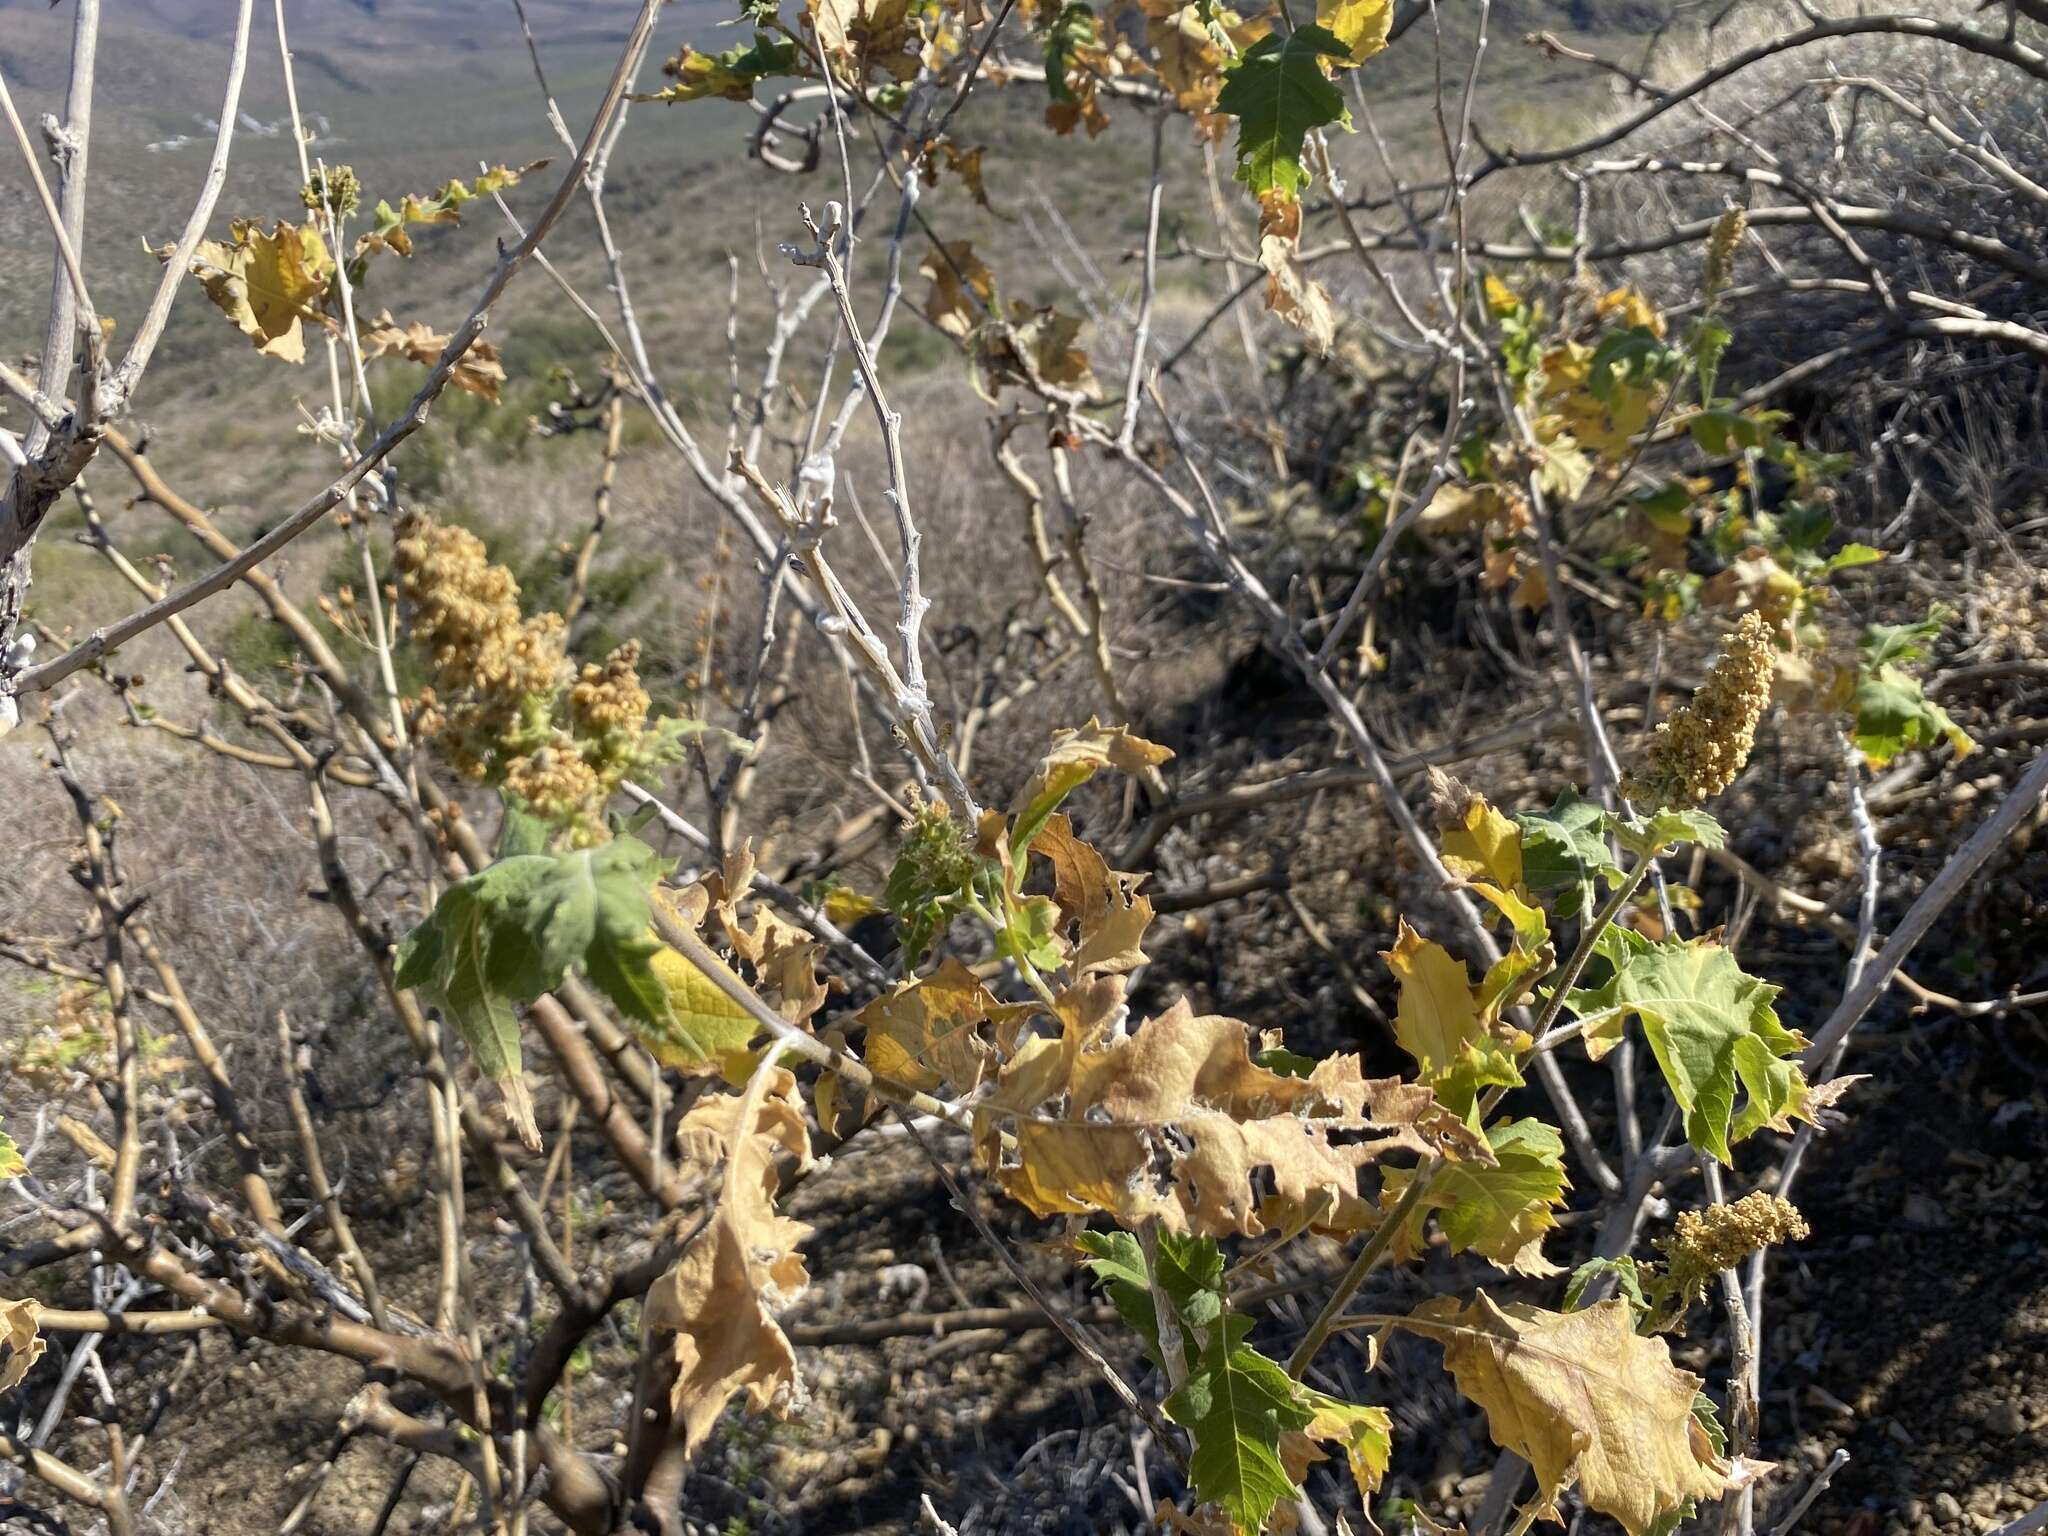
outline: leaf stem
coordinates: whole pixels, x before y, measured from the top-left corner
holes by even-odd
[[[1583,930],[1578,944],[1559,973],[1556,985],[1536,1022],[1534,1050],[1546,1049],[1546,1039],[1571,990],[1589,962],[1599,939],[1642,885],[1655,866],[1655,857],[1646,855],[1639,860]]]
[[[1341,1277],[1286,1366],[1288,1376],[1299,1381],[1331,1333],[1337,1329],[1343,1310],[1372,1271],[1383,1261],[1395,1237],[1413,1211],[1418,1207],[1442,1165],[1442,1158],[1432,1157],[1418,1167],[1407,1189]]]

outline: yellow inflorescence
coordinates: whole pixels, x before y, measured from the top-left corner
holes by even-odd
[[[1718,1204],[1679,1214],[1672,1235],[1661,1242],[1669,1261],[1669,1278],[1678,1295],[1688,1300],[1697,1299],[1708,1279],[1773,1244],[1802,1240],[1809,1235],[1808,1225],[1792,1202],[1771,1194],[1757,1191],[1731,1204]]]
[[[628,641],[612,651],[601,666],[586,663],[570,692],[570,712],[578,735],[595,735],[618,730],[638,731],[645,724],[651,701],[636,672],[640,651],[638,641]]]
[[[1754,611],[1745,614],[1708,678],[1691,701],[1658,727],[1647,753],[1647,766],[1631,776],[1624,789],[1629,796],[1659,806],[1699,805],[1729,787],[1744,766],[1753,748],[1755,729],[1770,701],[1776,649],[1769,623]]]
[[[575,670],[567,655],[564,621],[559,614],[522,615],[519,586],[507,568],[490,562],[483,543],[468,531],[411,515],[400,526],[395,561],[414,639],[434,678],[413,703],[413,728],[467,778],[498,785],[544,819],[563,825],[578,842],[604,839],[603,809],[621,780],[655,750],[647,725],[651,701],[637,674],[638,644],[628,641],[598,663]]]
[[[1747,228],[1746,211],[1739,207],[1731,207],[1724,211],[1715,222],[1709,238],[1703,284],[1706,295],[1710,298],[1726,288],[1732,278],[1735,257]]]

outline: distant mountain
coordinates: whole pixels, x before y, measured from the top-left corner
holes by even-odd
[[[520,41],[515,12],[505,0],[286,0],[286,22],[295,45],[373,57],[415,50],[491,51]],[[103,26],[205,43],[223,41],[232,34],[237,9],[231,0],[102,0]],[[537,40],[544,44],[612,42],[624,37],[638,8],[637,0],[525,0],[525,10]],[[68,25],[69,0],[0,0],[0,23],[11,20],[15,13],[62,13]],[[271,5],[265,0],[255,8],[260,32],[270,31]]]

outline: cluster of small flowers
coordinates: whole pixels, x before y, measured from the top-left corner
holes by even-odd
[[[1731,1204],[1717,1204],[1678,1215],[1672,1235],[1661,1242],[1669,1263],[1669,1279],[1677,1294],[1689,1301],[1701,1295],[1708,1279],[1773,1244],[1803,1240],[1810,1231],[1799,1210],[1788,1200],[1759,1190]]]
[[[395,553],[400,595],[407,604],[413,637],[433,672],[436,686],[422,691],[413,719],[417,733],[433,742],[465,778],[481,781],[503,773],[506,762],[544,743],[552,733],[549,722],[554,702],[570,677],[562,618],[551,613],[524,620],[519,607],[519,588],[508,569],[490,562],[482,542],[462,528],[438,525],[414,513],[401,524]]]
[[[1692,700],[1659,725],[1647,752],[1647,767],[1629,777],[1625,793],[1656,806],[1697,806],[1729,787],[1744,766],[1753,748],[1755,729],[1770,701],[1776,651],[1771,625],[1760,613],[1745,614],[1707,679]]]
[[[1703,282],[1706,297],[1712,298],[1728,286],[1733,274],[1735,257],[1747,228],[1746,211],[1739,207],[1729,207],[1717,219],[1709,236]]]
[[[603,810],[622,780],[642,765],[672,755],[670,734],[649,727],[651,700],[636,670],[641,649],[631,640],[613,650],[602,662],[574,670],[567,655],[563,619],[555,613],[523,617],[517,584],[507,568],[491,563],[482,542],[469,532],[412,515],[400,527],[395,561],[415,640],[431,666],[435,686],[423,688],[414,704],[414,729],[467,778],[496,784],[542,819],[562,825],[575,843],[604,841]]]
[[[301,188],[301,199],[307,210],[317,212],[324,206],[337,216],[346,216],[355,212],[360,205],[361,191],[359,180],[351,165],[315,168],[311,180]]]

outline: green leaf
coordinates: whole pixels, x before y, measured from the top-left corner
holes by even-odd
[[[1632,824],[1616,818],[1611,827],[1619,845],[1640,856],[1654,856],[1678,844],[1691,843],[1704,848],[1719,848],[1725,846],[1725,831],[1716,819],[1703,811],[1680,809],[1661,809],[1646,820]]]
[[[484,1072],[503,1086],[516,1124],[537,1141],[520,1074],[519,1027],[510,1005],[529,1002],[559,985],[572,971],[584,973],[631,1021],[661,1027],[671,1022],[668,994],[650,964],[660,946],[651,934],[650,889],[671,864],[635,838],[618,838],[599,847],[558,854],[520,854],[499,861],[445,891],[433,913],[399,945],[398,983],[424,991],[451,1018]]]
[[[1785,413],[1773,411],[1739,411],[1708,409],[1693,415],[1688,421],[1689,430],[1697,446],[1704,452],[1716,457],[1730,457],[1753,449],[1769,453],[1777,443],[1777,425],[1786,419]]]
[[[1587,388],[1597,400],[1612,401],[1619,386],[1625,382],[1640,386],[1668,374],[1673,368],[1676,356],[1654,332],[1639,326],[1603,336],[1588,366]]]
[[[1689,338],[1689,349],[1700,379],[1702,403],[1711,404],[1720,363],[1732,339],[1732,334],[1726,326],[1715,320],[1702,320],[1693,330]]]
[[[1087,4],[1069,3],[1056,13],[1047,28],[1044,41],[1047,88],[1053,101],[1070,101],[1074,99],[1072,90],[1067,81],[1072,55],[1079,49],[1097,46],[1098,30],[1094,9]]]
[[[1569,1184],[1563,1165],[1563,1145],[1558,1131],[1539,1120],[1524,1119],[1492,1127],[1486,1134],[1498,1161],[1492,1166],[1471,1162],[1446,1163],[1439,1168],[1423,1205],[1438,1212],[1438,1221],[1453,1253],[1476,1251],[1499,1266],[1519,1273],[1542,1276],[1560,1272],[1541,1253],[1542,1234],[1556,1225],[1552,1210],[1562,1203]],[[1398,1199],[1413,1176],[1413,1170],[1389,1169],[1383,1176],[1383,1199]],[[1427,1210],[1419,1208],[1409,1218],[1408,1247],[1418,1251]]]
[[[1727,1436],[1714,1401],[1703,1392],[1695,1392],[1691,1410],[1692,1416],[1707,1438],[1716,1457],[1726,1454]],[[1654,1522],[1645,1532],[1645,1536],[1672,1536],[1685,1523],[1698,1515],[1698,1501],[1690,1498]]]
[[[1004,956],[1026,962],[1040,970],[1057,969],[1064,961],[1066,952],[1059,941],[1060,909],[1051,897],[1029,896],[1018,901],[1012,906],[1013,920],[995,935],[997,951]]]
[[[1349,121],[1341,91],[1326,77],[1321,61],[1325,57],[1348,59],[1348,50],[1338,38],[1320,26],[1306,24],[1285,37],[1269,34],[1243,53],[1230,67],[1216,102],[1219,111],[1239,118],[1237,179],[1246,183],[1255,194],[1278,193],[1291,200],[1307,185],[1310,176],[1300,161],[1305,138],[1315,128]]]
[[[508,796],[505,800],[503,817],[494,856],[500,860],[523,855],[544,853],[551,829],[546,821],[532,814],[521,800]]]
[[[1864,544],[1852,542],[1848,544],[1827,559],[1823,568],[1825,574],[1832,574],[1841,570],[1851,569],[1880,562],[1887,558],[1886,552]]]
[[[1315,1059],[1304,1056],[1282,1047],[1273,1047],[1255,1053],[1252,1059],[1256,1065],[1284,1076],[1308,1079],[1317,1064]]]
[[[1315,1415],[1298,1401],[1295,1385],[1279,1367],[1242,1342],[1253,1326],[1250,1318],[1230,1317],[1214,1333],[1180,1388],[1164,1401],[1167,1417],[1191,1432],[1195,1443],[1190,1468],[1196,1494],[1226,1510],[1240,1533],[1257,1533],[1278,1501],[1298,1493],[1278,1454],[1282,1432],[1307,1429]]]
[[[1920,682],[1896,666],[1886,665],[1860,670],[1856,685],[1854,738],[1869,765],[1881,768],[1903,749],[1933,747],[1945,739],[1959,758],[1975,750],[1976,742],[1942,707],[1928,699]]]
[[[1578,1266],[1571,1274],[1563,1297],[1563,1311],[1576,1311],[1583,1305],[1585,1291],[1594,1280],[1605,1275],[1613,1275],[1624,1298],[1629,1302],[1638,1323],[1651,1309],[1643,1293],[1636,1260],[1624,1256],[1619,1258],[1595,1257]]]
[[[744,102],[752,100],[755,85],[764,78],[795,74],[799,63],[799,51],[795,40],[758,31],[751,46],[736,46],[714,56],[686,46],[663,69],[675,82],[658,93],[634,94],[633,101],[675,103],[715,97]]]
[[[29,1170],[16,1142],[7,1134],[4,1128],[0,1128],[0,1179],[18,1178]]]
[[[372,229],[357,239],[354,254],[359,261],[376,249],[392,249],[409,259],[414,249],[406,227],[415,224],[459,224],[460,210],[465,203],[518,184],[522,176],[544,167],[547,161],[537,161],[517,169],[500,165],[483,171],[469,184],[453,178],[436,191],[423,196],[410,194],[403,197],[397,210],[381,199],[372,211]]]
[[[1160,1288],[1165,1291],[1197,1354],[1205,1347],[1225,1312],[1223,1255],[1216,1240],[1160,1232],[1157,1236]],[[1115,1231],[1107,1233],[1081,1232],[1075,1243],[1090,1257],[1083,1261],[1109,1296],[1124,1322],[1140,1335],[1154,1364],[1161,1364],[1156,1315],[1145,1254],[1139,1240],[1129,1232]]]
[[[1550,809],[1544,812],[1515,813],[1514,819],[1523,829],[1523,880],[1531,891],[1549,892],[1588,885],[1599,877],[1615,883],[1622,877],[1605,842],[1609,815],[1598,803],[1582,798],[1573,790],[1562,791]]]
[[[1732,1144],[1760,1128],[1789,1129],[1790,1118],[1805,1118],[1807,1085],[1793,1057],[1807,1042],[1781,1025],[1772,1003],[1779,989],[1744,973],[1728,951],[1707,940],[1649,942],[1639,939],[1609,952],[1617,968],[1604,987],[1572,992],[1568,1003],[1584,1022],[1588,1048],[1595,1053],[1617,1040],[1629,1015],[1639,1016],[1658,1064],[1684,1117],[1686,1135],[1692,1145],[1725,1164]],[[1737,1110],[1738,1087],[1745,1099]]]
[[[1884,664],[1920,660],[1926,657],[1932,644],[1955,615],[1955,611],[1944,603],[1934,603],[1923,620],[1901,624],[1871,624],[1864,629],[1859,645],[1859,651],[1865,667],[1874,668]]]

